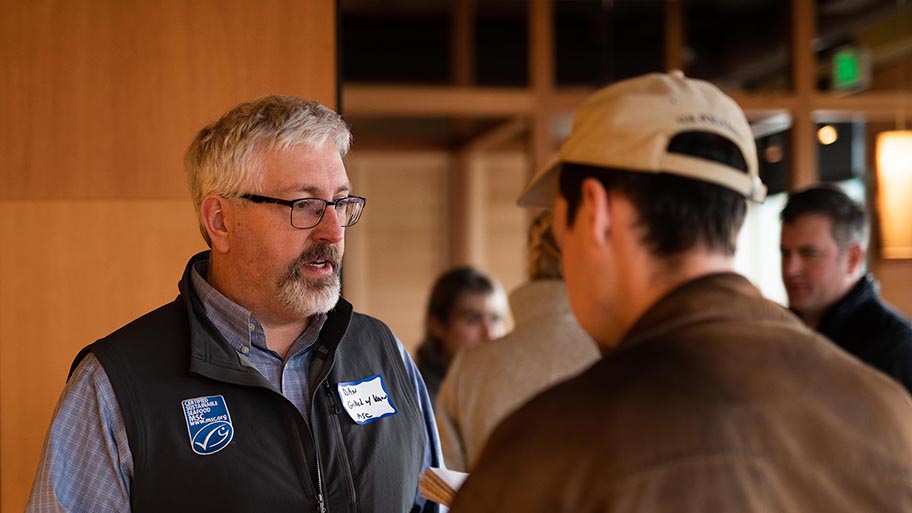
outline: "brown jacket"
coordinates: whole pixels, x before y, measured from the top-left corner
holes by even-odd
[[[476,468],[457,497],[452,512],[784,512],[867,512],[912,511],[912,405],[906,393],[889,378],[871,369],[807,328],[788,311],[764,299],[747,280],[731,273],[701,277],[677,288],[652,307],[635,325],[615,351],[580,376],[543,393],[497,428]]]

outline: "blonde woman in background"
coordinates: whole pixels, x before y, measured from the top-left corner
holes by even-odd
[[[600,356],[595,343],[577,324],[570,309],[560,266],[560,252],[551,229],[551,212],[546,210],[536,218],[530,229],[528,240],[528,281],[510,294],[510,305],[515,321],[515,330],[502,339],[468,349],[456,356],[441,387],[435,409],[447,468],[469,472],[477,460],[487,438],[500,421],[539,392],[555,383],[575,375],[593,363]]]

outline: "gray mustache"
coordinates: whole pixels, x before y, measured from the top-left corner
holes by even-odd
[[[291,266],[292,274],[297,274],[297,271],[306,263],[311,261],[322,260],[329,262],[333,267],[334,272],[338,274],[341,264],[341,257],[338,250],[335,246],[325,244],[312,247],[301,254]]]

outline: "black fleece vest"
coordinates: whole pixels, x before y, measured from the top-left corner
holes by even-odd
[[[321,511],[321,500],[329,512],[407,512],[413,506],[426,435],[421,413],[394,339],[387,327],[375,319],[351,312],[351,305],[341,299],[326,321],[317,342],[311,372],[312,409],[310,426],[293,406],[221,339],[213,326],[200,313],[200,305],[188,306],[186,295],[142,317],[81,351],[74,366],[90,351],[96,355],[110,379],[123,415],[135,466],[131,495],[133,512],[284,512]],[[220,397],[227,409],[233,435],[223,449],[204,455],[194,452],[183,400]],[[356,424],[342,407],[337,384],[357,381],[380,374],[397,413],[367,424]],[[216,433],[210,443],[220,440]]]

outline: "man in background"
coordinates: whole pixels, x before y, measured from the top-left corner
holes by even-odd
[[[201,232],[211,250],[191,257],[179,282],[178,298],[89,346],[78,355],[53,417],[27,508],[28,512],[273,512],[328,511],[399,512],[437,509],[417,496],[417,475],[429,465],[440,465],[435,423],[421,377],[405,349],[381,321],[353,312],[353,306],[339,296],[345,229],[357,223],[367,200],[353,194],[342,159],[350,148],[351,132],[338,114],[317,103],[293,97],[272,96],[239,105],[199,132],[186,153],[185,166]]]
[[[856,357],[889,375],[912,391],[912,324],[879,298],[879,286],[872,276],[864,271],[869,230],[865,210],[836,186],[819,185],[791,194],[781,214],[782,224],[780,249],[782,278],[788,296],[790,308],[810,326]]]
[[[450,470],[471,471],[478,458],[491,431],[510,413],[549,386],[575,375],[593,363],[600,356],[595,343],[579,326],[571,312],[560,266],[560,251],[553,236],[551,212],[546,210],[539,214],[531,225],[528,236],[528,281],[510,294],[510,306],[515,322],[514,330],[502,338],[463,350],[455,358],[443,382],[436,404],[436,416],[446,465]]]
[[[646,75],[616,83],[595,93],[582,105],[555,164],[539,171],[519,200],[526,206],[552,206],[571,307],[582,328],[597,342],[605,356],[582,374],[550,389],[530,401],[497,428],[453,504],[451,512],[794,512],[908,511],[912,506],[912,404],[901,386],[842,351],[778,305],[765,299],[748,280],[732,271],[735,242],[746,213],[746,199],[761,200],[765,191],[759,181],[755,142],[749,124],[737,104],[711,84],[675,73]]]

